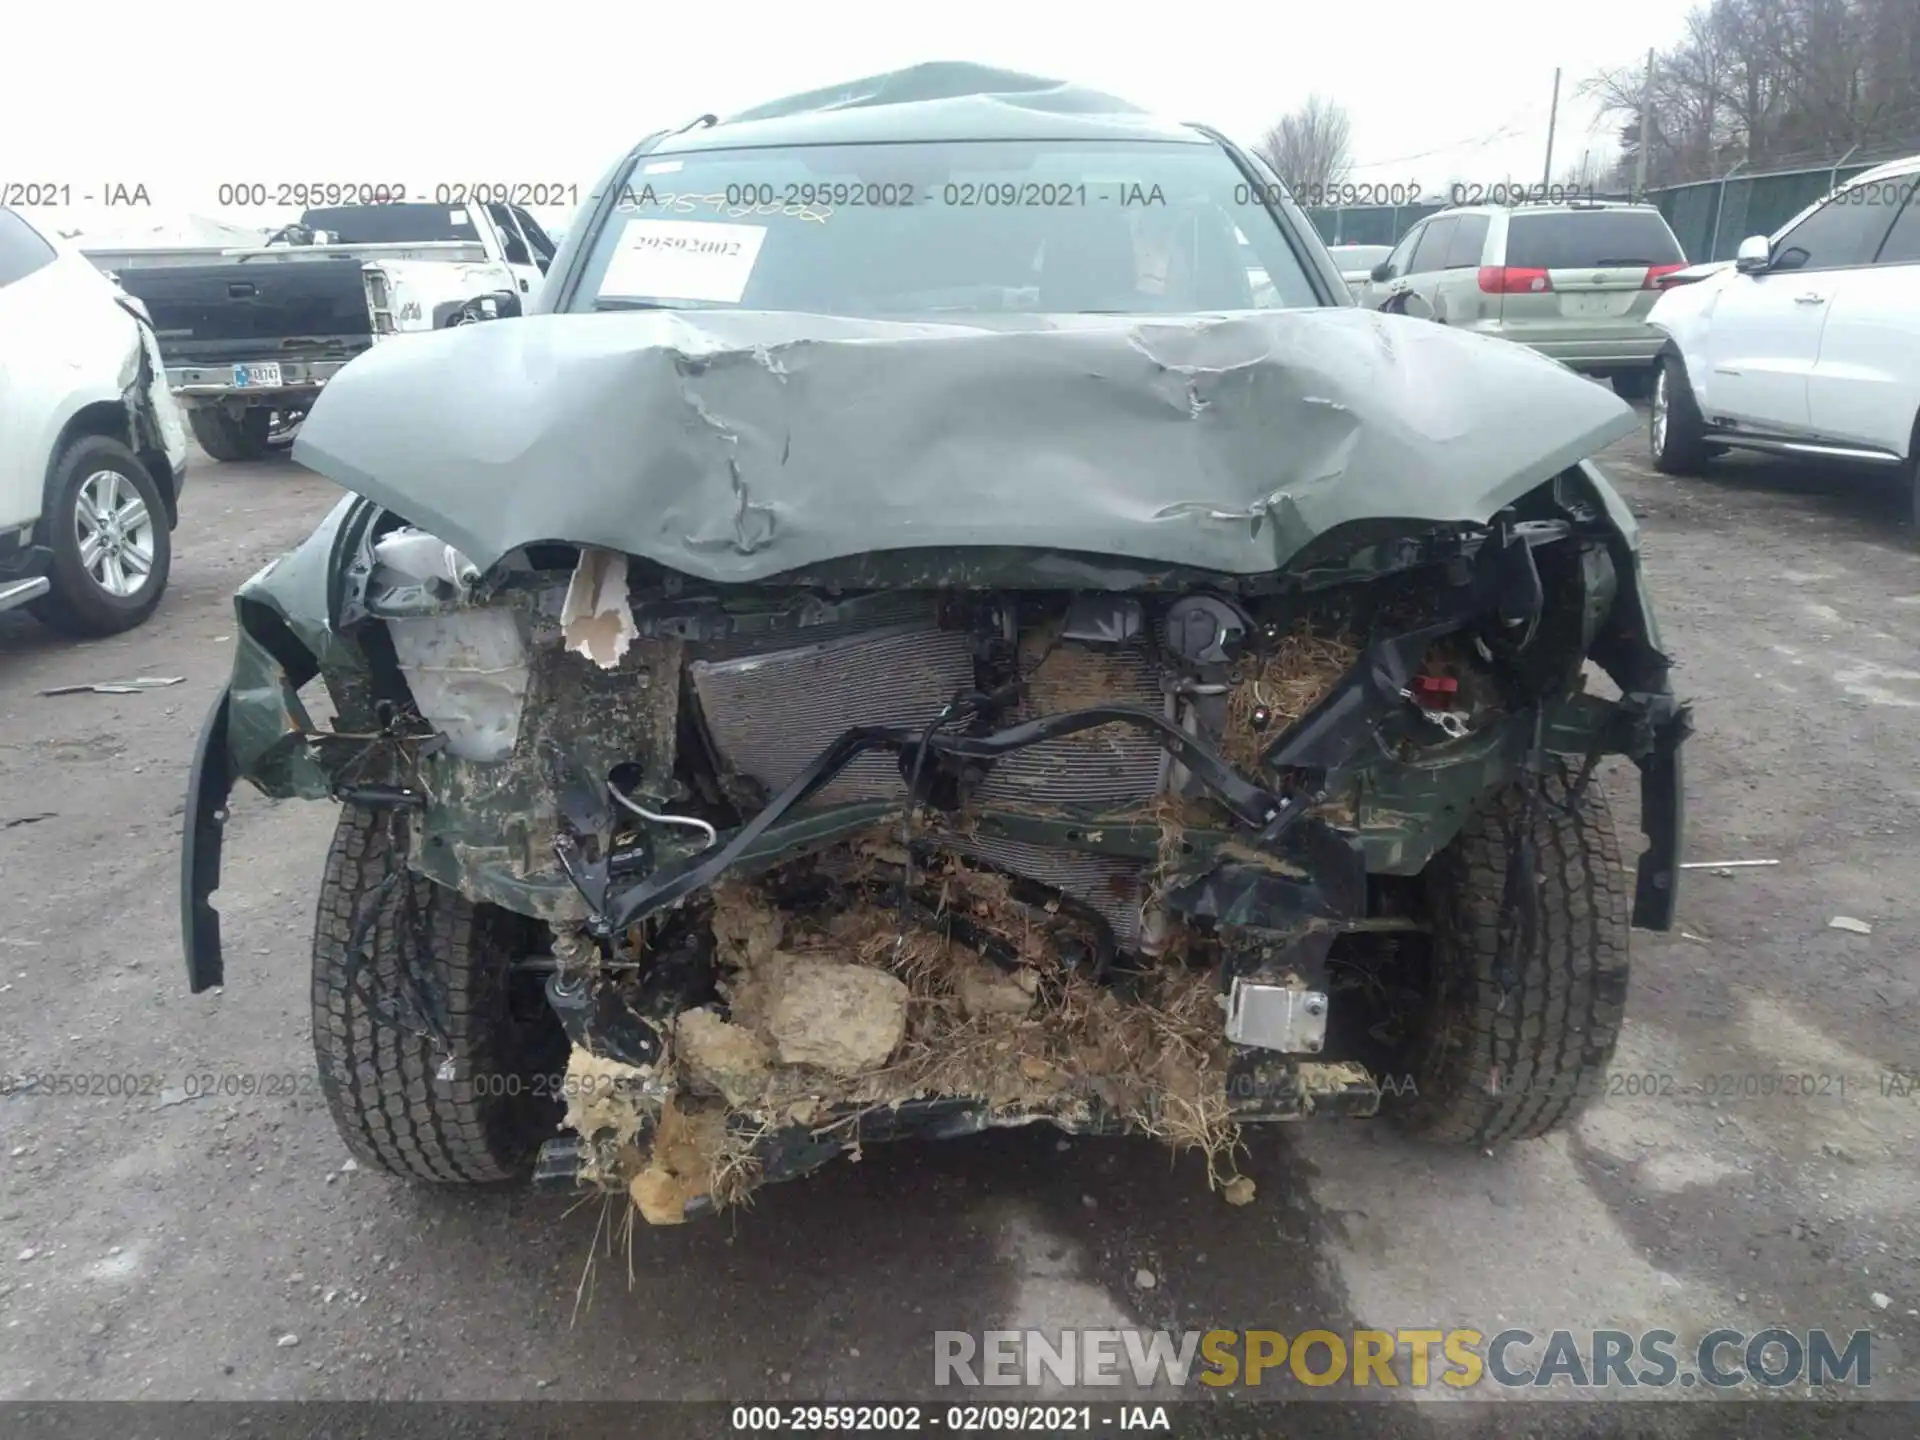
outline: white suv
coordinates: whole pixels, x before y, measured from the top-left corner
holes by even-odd
[[[1867,171],[1797,216],[1772,237],[1752,236],[1741,242],[1735,264],[1664,292],[1648,320],[1668,337],[1657,375],[1649,431],[1653,463],[1666,474],[1696,473],[1711,456],[1729,447],[1873,464],[1898,474],[1909,490],[1916,527],[1920,522],[1920,206],[1920,155]]]
[[[188,451],[183,416],[169,390],[156,339],[141,307],[79,253],[41,234],[15,211],[0,206],[0,611],[27,603],[41,620],[69,633],[105,636],[140,624],[158,605],[170,571],[170,540]]]

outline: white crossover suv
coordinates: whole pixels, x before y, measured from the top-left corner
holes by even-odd
[[[1655,384],[1649,431],[1653,463],[1666,474],[1691,474],[1726,447],[1864,463],[1885,468],[1906,486],[1916,528],[1920,523],[1920,155],[1863,172],[1769,236],[1750,236],[1740,244],[1735,263],[1663,292],[1648,321],[1667,336]]]
[[[158,605],[166,585],[187,451],[184,418],[168,387],[155,335],[140,304],[76,251],[42,233],[16,211],[0,206],[0,610],[28,604],[39,618],[58,629],[81,635],[109,635],[142,623]]]

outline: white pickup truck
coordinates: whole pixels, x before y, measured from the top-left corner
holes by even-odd
[[[1647,320],[1668,337],[1655,383],[1649,431],[1653,463],[1666,474],[1696,473],[1716,452],[1736,448],[1877,466],[1898,477],[1908,491],[1914,524],[1920,529],[1920,155],[1864,172],[1801,213],[1771,236],[1750,236],[1739,245],[1735,263],[1663,292]]]
[[[212,459],[230,461],[257,458],[267,450],[271,433],[298,422],[331,377],[365,349],[390,336],[518,314],[550,264],[556,249],[532,216],[516,206],[392,203],[309,210],[260,248],[220,250],[201,255],[175,250],[144,264],[136,253],[89,255],[144,303],[155,325],[171,391],[185,409],[195,437]]]

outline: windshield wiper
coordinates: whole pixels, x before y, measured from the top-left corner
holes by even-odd
[[[1657,262],[1644,258],[1629,257],[1625,258],[1603,258],[1592,262],[1596,268],[1634,266],[1650,266]]]

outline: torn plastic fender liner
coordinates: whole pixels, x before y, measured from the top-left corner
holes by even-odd
[[[183,815],[181,851],[182,939],[190,990],[196,994],[225,982],[219,916],[210,899],[219,886],[225,820],[231,791],[242,777],[275,798],[324,798],[332,793],[327,776],[306,738],[312,727],[297,690],[324,667],[347,678],[366,669],[363,655],[335,631],[346,553],[357,544],[378,510],[363,498],[350,496],[342,500],[307,540],[251,577],[234,597],[238,630],[231,676],[210,711],[197,739]]]
[[[1632,759],[1640,771],[1640,827],[1648,843],[1637,864],[1632,925],[1665,932],[1673,927],[1677,908],[1685,814],[1682,745],[1693,729],[1691,708],[1677,699],[1671,684],[1672,659],[1662,647],[1658,624],[1648,596],[1639,543],[1639,528],[1632,511],[1591,459],[1577,467],[1603,508],[1610,532],[1609,546],[1619,586],[1612,612],[1589,653],[1623,693],[1609,749]]]
[[[181,836],[181,881],[183,941],[190,991],[196,994],[223,984],[224,974],[219,914],[210,901],[218,887],[227,803],[236,777],[228,747],[230,695],[224,687],[201,727],[192,763]]]
[[[219,915],[210,898],[219,887],[225,822],[232,788],[243,775],[268,794],[320,798],[329,793],[316,757],[308,750],[305,733],[311,726],[284,666],[248,630],[243,609],[232,676],[220,693],[201,728],[191,767],[181,832],[181,896],[183,944],[190,991],[196,994],[225,983]]]
[[[1668,693],[1623,699],[1622,708],[1634,706],[1647,729],[1645,751],[1631,756],[1641,772],[1641,828],[1648,844],[1638,860],[1631,924],[1639,928],[1668,932],[1673,926],[1676,914],[1685,813],[1682,744],[1692,730],[1691,710]]]
[[[327,798],[332,789],[307,737],[312,724],[285,669],[242,623],[231,680],[220,693],[200,731],[191,768],[182,825],[181,866],[183,939],[190,987],[193,994],[224,983],[219,916],[209,898],[219,885],[224,823],[232,788],[243,777],[276,798]]]
[[[192,994],[223,984],[224,972],[219,917],[209,898],[219,888],[224,828],[231,791],[242,777],[275,798],[327,799],[334,789],[308,737],[313,725],[283,664],[246,628],[244,612],[232,676],[217,698],[200,730],[190,772],[181,836],[181,894],[184,954]]]
[[[343,498],[304,542],[261,569],[239,588],[234,600],[238,633],[228,691],[230,702],[227,737],[232,777],[246,779],[272,798],[325,798],[333,794],[330,781],[308,741],[314,729],[298,691],[317,676],[324,674],[342,725],[366,730],[374,725],[372,668],[359,643],[340,632],[342,617],[352,604],[352,577],[362,564],[366,538],[381,511],[361,496]]]

